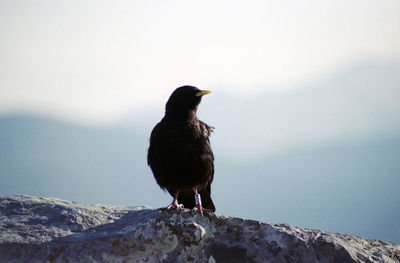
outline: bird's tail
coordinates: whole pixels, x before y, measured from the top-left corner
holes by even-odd
[[[186,208],[192,209],[196,206],[194,192],[192,191],[180,191],[178,197],[178,203],[182,204]],[[213,202],[211,198],[210,191],[209,192],[207,188],[200,190],[199,193],[200,194],[203,208],[208,209],[214,212],[216,211],[216,209]]]

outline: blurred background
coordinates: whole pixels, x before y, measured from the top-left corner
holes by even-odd
[[[156,208],[168,205],[172,198],[159,189],[145,160],[151,128],[163,117],[165,102],[176,87],[187,84],[214,91],[203,98],[198,113],[200,119],[216,128],[211,138],[215,159],[216,171],[211,193],[219,213],[272,223],[282,223],[385,240],[400,243],[400,4],[397,0],[330,1],[326,0],[240,1],[127,1],[25,1],[1,0],[0,5],[0,194],[25,194],[56,197],[81,202],[114,205],[148,205]]]

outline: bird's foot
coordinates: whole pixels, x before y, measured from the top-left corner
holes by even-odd
[[[193,211],[200,212],[200,213],[203,218],[203,212],[206,212],[207,213],[211,211],[211,210],[203,208],[202,205],[196,205],[193,209]]]
[[[178,209],[180,208],[184,208],[184,207],[183,205],[178,203],[177,200],[173,200],[171,204],[167,207],[167,209],[171,209],[173,207]]]

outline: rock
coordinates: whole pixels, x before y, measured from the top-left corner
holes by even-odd
[[[5,196],[0,199],[0,262],[209,262],[327,262],[400,262],[400,245],[376,240],[369,240],[353,236],[308,229],[282,224],[270,224],[207,213],[202,216],[198,213],[185,209],[151,209],[147,207],[124,207],[89,205],[57,199],[26,196]]]

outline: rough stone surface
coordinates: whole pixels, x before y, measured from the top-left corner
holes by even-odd
[[[43,198],[28,196],[5,196],[0,199],[0,262],[209,262],[277,262],[400,262],[400,245],[376,240],[370,240],[347,235],[313,230],[282,224],[270,224],[213,214],[204,214],[204,216],[186,209],[152,209],[144,207],[122,207],[89,205],[50,198]]]

